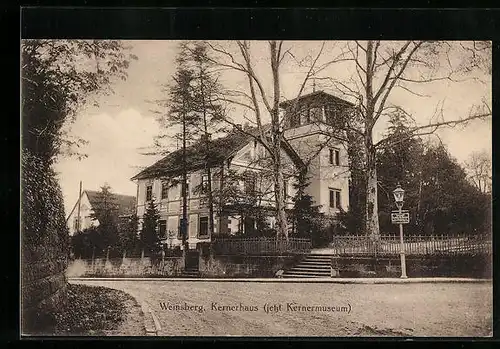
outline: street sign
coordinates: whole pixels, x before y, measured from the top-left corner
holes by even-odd
[[[391,214],[391,223],[394,224],[408,224],[410,219],[409,218],[409,211],[407,210],[402,210],[401,213],[398,211],[392,211]]]

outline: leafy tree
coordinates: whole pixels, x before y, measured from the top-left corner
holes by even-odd
[[[192,107],[195,113],[192,121],[197,134],[201,134],[201,138],[203,145],[202,152],[205,156],[205,172],[207,177],[206,186],[202,188],[202,192],[207,196],[207,203],[209,211],[209,234],[211,235],[214,230],[214,207],[212,189],[211,134],[221,130],[221,121],[224,115],[224,110],[220,102],[220,97],[222,94],[222,88],[218,81],[219,75],[214,72],[214,63],[209,59],[207,49],[207,44],[203,42],[183,42],[180,46],[181,52],[181,56],[184,60],[184,64],[188,66],[193,75],[192,87],[193,101]]]
[[[97,220],[99,224],[96,229],[97,229],[99,239],[96,243],[95,247],[102,251],[107,251],[108,247],[114,256],[119,252],[118,219],[118,205],[109,185],[105,184],[101,187],[101,191],[97,196],[96,201],[93,205],[93,210],[90,215],[91,219]]]
[[[413,208],[411,214],[411,224],[407,226],[407,231],[411,232],[419,230],[414,228],[419,225],[422,217],[419,214],[422,201],[423,169],[423,165],[425,149],[423,141],[417,137],[411,137],[408,116],[400,112],[396,112],[390,115],[389,121],[389,125],[386,136],[401,139],[401,141],[390,145],[381,146],[377,154],[377,167],[379,184],[378,199],[380,226],[381,231],[386,232],[395,232],[396,227],[391,223],[390,218],[391,211],[396,209],[392,192],[396,187],[399,182],[405,190],[405,208]]]
[[[158,228],[158,222],[160,218],[159,210],[153,200],[149,201],[149,202],[143,217],[142,227],[140,237],[141,243],[144,249],[154,255],[159,251],[160,238]]]
[[[124,253],[128,252],[131,253],[135,252],[139,246],[140,242],[138,234],[138,224],[139,220],[137,215],[133,214],[132,216],[121,221],[118,226],[119,244]]]
[[[319,246],[327,242],[321,222],[322,216],[319,205],[314,205],[313,197],[306,193],[306,189],[310,184],[305,172],[300,172],[297,176],[296,180],[293,184],[296,190],[296,193],[293,199],[294,205],[291,216],[292,219],[293,235],[299,237],[311,239],[313,246]]]
[[[38,331],[46,332],[54,320],[51,316],[54,308],[64,302],[65,296],[64,290],[58,293],[60,302],[40,303],[38,294],[55,294],[52,284],[38,282],[43,276],[59,274],[65,265],[69,250],[69,239],[64,217],[64,208],[61,190],[52,166],[58,155],[73,155],[74,148],[83,142],[69,138],[62,130],[62,125],[73,120],[80,109],[98,92],[112,92],[110,85],[115,77],[125,79],[129,61],[138,57],[125,54],[127,49],[120,41],[88,40],[23,40],[21,44],[21,96],[22,190],[22,213],[21,217],[22,233],[22,277],[23,297],[22,308],[23,334]],[[32,272],[34,266],[39,267],[36,272]],[[48,260],[50,267],[43,267]]]
[[[488,222],[489,209],[487,203],[487,196],[483,195],[467,181],[466,173],[456,160],[451,157],[443,145],[439,144],[428,149],[423,159],[425,166],[423,173],[422,198],[421,212],[423,225],[422,230],[426,233],[442,234],[447,233],[467,233],[472,234],[481,230],[483,225]]]
[[[188,249],[188,201],[187,188],[188,174],[186,152],[188,141],[193,139],[194,131],[198,119],[194,111],[194,99],[192,91],[192,85],[194,78],[194,74],[186,65],[182,52],[176,59],[177,65],[177,70],[173,78],[173,82],[167,86],[169,97],[166,101],[160,101],[160,103],[168,103],[169,108],[167,117],[165,123],[170,126],[180,126],[180,131],[174,136],[182,141],[182,178],[180,182],[182,193],[182,205],[181,234],[183,243],[186,249]]]
[[[418,138],[405,136],[409,129],[405,115],[394,114],[392,118],[388,137],[400,138],[402,141],[389,147],[381,147],[377,156],[377,166],[380,192],[378,200],[380,209],[380,226],[382,231],[396,233],[398,227],[390,223],[390,212],[395,209],[392,191],[399,182],[405,190],[405,208],[410,210],[411,219],[405,230],[407,234],[437,234],[460,233],[473,234],[489,231],[490,217],[488,196],[483,194],[467,180],[466,172],[449,154],[445,147],[441,144],[424,143]]]

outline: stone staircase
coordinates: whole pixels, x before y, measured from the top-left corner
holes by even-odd
[[[282,275],[283,278],[307,278],[330,277],[331,275],[331,262],[333,255],[321,254],[314,254],[314,253],[306,256],[297,264],[291,268],[285,271]]]
[[[200,277],[200,274],[198,269],[192,268],[191,269],[187,269],[183,270],[182,275],[182,277],[189,278],[196,278]]]

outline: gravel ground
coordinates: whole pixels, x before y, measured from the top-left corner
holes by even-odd
[[[140,305],[135,298],[128,298],[124,303],[126,311],[126,315],[124,316],[124,320],[117,328],[110,330],[104,330],[106,336],[143,336],[146,334],[144,324],[144,315]]]
[[[160,336],[416,336],[420,337],[449,336],[489,336],[492,332],[492,283],[478,283],[374,284],[283,283],[207,282],[173,281],[71,281],[91,285],[101,285],[130,292],[147,302],[157,316],[161,325]],[[301,311],[288,307],[289,303],[314,306],[330,306],[335,311],[321,311],[311,308]],[[190,310],[164,309],[170,305],[183,306],[199,306]],[[264,310],[265,303],[276,306],[275,310],[268,313]],[[233,309],[219,307],[232,305]],[[257,311],[251,311],[251,307],[258,307]],[[138,321],[130,317],[130,322]],[[202,305],[203,311],[198,310]]]

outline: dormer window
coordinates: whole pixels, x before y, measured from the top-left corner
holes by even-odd
[[[313,107],[315,108],[311,108],[310,113],[310,118],[314,123],[314,121],[318,121],[322,120],[322,108],[320,107]]]
[[[331,105],[327,105],[325,108],[326,119],[326,123],[330,125],[334,124],[336,115],[336,109],[335,107]]]
[[[305,108],[301,110],[300,115],[300,125],[305,125],[310,123],[310,110],[307,108]]]

